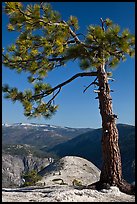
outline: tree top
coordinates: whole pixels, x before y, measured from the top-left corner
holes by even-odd
[[[79,73],[73,77],[67,80],[68,83],[78,77],[89,76],[96,76],[98,68],[103,62],[106,65],[108,69],[114,67],[122,60],[126,60],[127,55],[134,56],[135,50],[134,46],[135,42],[135,36],[127,29],[120,31],[119,25],[115,24],[108,18],[104,20],[100,17],[99,25],[89,25],[87,29],[87,33],[82,41],[81,39],[82,34],[78,32],[79,27],[77,18],[71,15],[67,21],[63,20],[59,12],[53,10],[49,3],[37,3],[33,5],[29,4],[26,6],[20,2],[5,2],[4,12],[9,16],[9,23],[7,26],[9,32],[18,32],[18,36],[15,42],[7,47],[3,52],[3,65],[12,70],[15,70],[19,73],[24,72],[28,72],[28,82],[33,85],[33,90],[27,90],[23,92],[20,91],[16,88],[11,88],[7,85],[3,85],[3,92],[6,92],[5,98],[11,98],[14,103],[17,99],[23,104],[25,111],[25,115],[28,117],[35,117],[42,115],[49,118],[57,109],[58,106],[54,105],[54,100],[60,91],[64,83],[62,83],[52,89],[50,84],[45,83],[45,79],[48,75],[48,72],[65,65],[68,61],[78,59],[81,69],[86,72]],[[47,103],[43,99],[48,95],[52,95],[52,96]]]

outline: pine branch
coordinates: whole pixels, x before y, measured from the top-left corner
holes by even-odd
[[[64,82],[60,84],[59,84],[53,88],[48,90],[49,91],[46,91],[40,94],[34,95],[33,94],[32,98],[43,97],[47,96],[54,92],[55,90],[60,89],[67,84],[71,82],[75,79],[79,77],[90,76],[97,76],[97,72],[81,72],[83,73],[78,73],[70,78]]]
[[[98,83],[96,82],[97,78],[96,76],[96,79],[84,89],[83,93],[85,93],[88,88],[92,85],[93,85],[93,84],[98,86]]]
[[[3,53],[2,55],[7,61],[8,59],[8,62],[14,63],[18,62],[16,63],[25,62],[33,62],[35,60],[39,60],[44,58],[44,56],[35,56],[34,58],[26,60],[14,60],[16,61],[7,58]],[[50,62],[57,61],[61,61],[65,60],[65,57],[64,56],[62,57],[48,58],[47,60]]]
[[[104,22],[102,18],[100,18],[102,26],[102,30],[105,31],[104,25],[105,21]]]
[[[47,106],[50,106],[52,101],[54,100],[61,90],[61,87],[60,87],[56,94],[48,101]]]
[[[74,31],[70,28],[70,25],[69,27],[68,25],[63,19],[62,23],[67,26],[68,26],[69,29],[69,31],[71,35],[74,39],[76,42],[77,43],[79,44],[82,43],[79,39],[75,33],[76,32],[72,32]]]

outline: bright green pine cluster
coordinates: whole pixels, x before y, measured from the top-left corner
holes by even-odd
[[[25,9],[21,3],[17,2],[7,2],[5,8],[5,12],[9,15],[9,19],[10,23],[8,25],[8,31],[19,31],[20,34],[15,43],[9,46],[7,50],[9,52],[5,55],[6,57],[4,60],[4,65],[9,67],[11,69],[15,69],[19,72],[25,71],[30,72],[31,75],[37,74],[41,78],[45,77],[48,71],[53,69],[57,62],[48,61],[49,57],[54,57],[59,55],[64,51],[65,47],[63,47],[63,43],[68,37],[68,28],[62,25],[58,26],[54,25],[53,23],[60,21],[60,16],[57,12],[53,12],[49,4],[45,4],[42,8],[42,12],[40,9],[40,5],[36,4],[34,6],[28,5]],[[43,15],[41,17],[40,15],[43,11]]]
[[[96,68],[101,64],[105,62],[108,66],[108,68],[112,68],[116,66],[117,66],[121,59],[122,61],[126,60],[126,55],[134,56],[135,52],[134,46],[135,42],[135,36],[130,33],[128,29],[123,30],[125,31],[120,32],[120,27],[112,22],[111,20],[107,18],[104,22],[104,31],[101,26],[94,26],[90,25],[88,28],[88,32],[86,37],[85,42],[86,45],[92,45],[90,49],[90,46],[89,46],[88,50],[89,56],[88,54],[86,58],[81,58],[81,68],[86,69],[92,66]]]
[[[71,15],[67,22],[62,21],[61,16],[57,11],[53,11],[49,3],[38,3],[33,5],[29,4],[26,6],[19,2],[6,2],[4,8],[5,12],[9,17],[9,23],[7,27],[10,32],[18,32],[19,34],[15,42],[7,47],[7,49],[3,51],[3,64],[11,70],[15,70],[19,73],[23,72],[27,72],[28,76],[28,82],[33,85],[33,90],[25,90],[23,93],[16,88],[11,88],[7,85],[3,85],[3,92],[5,92],[5,97],[12,99],[13,103],[17,100],[21,102],[24,108],[24,114],[28,117],[36,117],[42,115],[47,118],[57,111],[58,106],[54,105],[54,95],[52,87],[44,81],[47,76],[49,71],[52,71],[54,68],[62,66],[69,60],[79,59],[81,69],[85,70],[89,70],[93,67],[97,69],[99,65],[105,62],[109,68],[116,66],[121,59],[125,60],[127,55],[134,56],[134,51],[135,37],[127,30],[120,32],[120,27],[116,25],[109,19],[102,21],[102,26],[90,25],[88,28],[84,41],[81,41],[76,34],[76,32],[79,27],[77,18]],[[45,98],[49,100],[45,103]]]
[[[60,60],[56,60],[57,57],[61,57],[66,50],[67,46],[66,41],[69,39],[70,35],[68,31],[68,26],[73,26],[75,31],[78,27],[78,22],[76,17],[71,16],[67,23],[67,26],[62,23],[56,24],[57,22],[61,22],[61,17],[59,13],[52,10],[50,4],[46,3],[42,5],[39,4],[29,5],[25,8],[22,3],[18,2],[7,2],[5,8],[5,13],[9,15],[8,31],[15,31],[19,32],[19,36],[14,44],[8,46],[7,51],[3,56],[3,64],[9,68],[17,71],[18,73],[25,72],[29,73],[28,82],[34,85],[33,91],[31,90],[27,90],[23,92],[20,91],[16,88],[10,88],[7,84],[3,86],[3,92],[5,92],[5,98],[11,98],[14,103],[18,99],[22,104],[24,108],[24,112],[25,116],[30,117],[36,117],[42,115],[48,119],[57,110],[58,106],[53,104],[52,100],[47,103],[42,100],[43,96],[50,94],[49,89],[51,89],[51,86],[43,81],[47,75],[47,73],[53,69],[58,66],[64,65],[64,62]],[[31,96],[36,95],[36,98]],[[44,93],[44,95],[39,95]]]
[[[26,90],[23,92],[17,90],[19,89],[15,88],[11,88],[7,85],[9,84],[5,84],[2,89],[5,94],[5,98],[10,99],[14,102],[18,101],[17,100],[21,102],[24,108],[24,115],[28,117],[29,118],[34,117],[38,117],[42,115],[46,118],[50,118],[56,111],[58,109],[58,105],[54,105],[54,102],[52,101],[47,102],[49,103],[44,102],[43,97],[43,95],[39,94],[45,91],[48,95],[49,94],[48,91],[50,92],[50,85],[41,82],[35,83],[33,92],[32,94],[32,90]],[[33,95],[37,96],[33,98]]]

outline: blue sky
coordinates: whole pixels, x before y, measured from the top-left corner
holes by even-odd
[[[84,87],[89,85],[94,78],[88,77],[83,78],[79,78],[64,87],[56,99],[56,104],[59,104],[59,109],[55,115],[49,121],[42,118],[28,120],[23,114],[23,109],[19,101],[14,104],[9,100],[2,99],[2,123],[28,122],[45,123],[62,126],[77,127],[87,127],[96,128],[101,127],[101,119],[98,107],[98,100],[94,99],[97,95],[93,92],[94,87],[89,88],[87,92],[83,93]],[[135,31],[135,2],[51,2],[52,8],[60,12],[64,20],[68,19],[70,15],[76,16],[78,19],[80,28],[78,32],[86,34],[87,25],[94,24],[100,24],[100,18],[110,18],[114,23],[119,24],[122,30],[128,28],[133,34]],[[116,80],[110,84],[114,91],[111,95],[113,100],[113,112],[119,116],[117,123],[123,123],[135,125],[135,58],[128,58],[126,62],[120,63],[118,67],[113,70],[113,78]],[[78,64],[70,62],[64,67],[62,67],[51,72],[46,80],[48,82],[53,86],[66,80],[80,71]],[[18,74],[14,71],[12,71],[5,67],[2,67],[2,83],[9,83],[11,87],[17,86],[20,90],[27,89],[28,87],[27,79],[25,74]],[[13,32],[8,32],[6,26],[8,22],[7,16],[3,12],[2,17],[2,46],[5,47],[15,41],[17,34]]]

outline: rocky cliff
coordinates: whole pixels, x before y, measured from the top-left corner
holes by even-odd
[[[2,187],[16,187],[21,185],[22,183],[22,174],[26,172],[34,169],[38,172],[39,171],[43,168],[47,166],[49,163],[48,158],[41,158],[35,157],[32,155],[31,154],[27,156],[14,156],[7,154],[3,154],[2,157]]]

